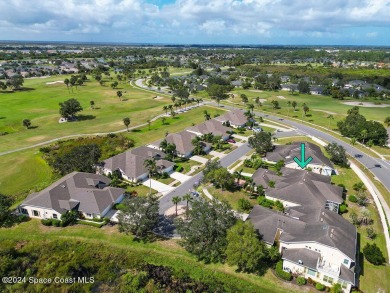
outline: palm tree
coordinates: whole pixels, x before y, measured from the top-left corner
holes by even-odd
[[[175,96],[172,96],[171,99],[173,103],[175,102],[176,98]]]
[[[292,103],[291,104],[294,109],[294,111],[295,111],[297,104],[297,102],[296,101],[292,101]]]
[[[122,92],[123,91],[117,91],[117,95],[121,102]]]
[[[163,107],[164,112],[165,110],[166,116],[169,108],[166,104],[164,107],[163,105]]]
[[[303,107],[303,110],[306,117],[307,112],[309,111],[309,107],[305,104]]]
[[[159,148],[160,146],[160,148],[165,154],[166,150],[166,149],[168,145],[168,143],[166,139],[163,139],[160,143]]]
[[[250,103],[248,104],[247,105],[248,109],[252,112],[253,115],[254,105],[255,104]]]
[[[181,197],[177,196],[174,196],[172,199],[172,201],[175,205],[176,211],[176,216],[178,215],[177,208],[178,203],[182,200]]]
[[[236,177],[237,182],[237,186],[239,184],[239,180],[242,179],[242,174],[243,170],[242,168],[238,171],[236,171],[232,174]]]
[[[175,161],[176,149],[176,145],[173,143],[168,143],[166,147],[166,151],[172,158],[173,163]]]
[[[157,169],[157,165],[155,159],[153,158],[149,159],[147,159],[144,161],[144,165],[146,169],[147,169],[149,174],[150,188],[149,194],[151,194],[151,176],[155,173]]]
[[[333,118],[335,117],[331,114],[327,116],[327,119],[329,119],[328,129],[330,129],[330,124],[331,120],[335,119]]]
[[[68,78],[67,77],[64,81],[64,82],[66,85],[69,93],[69,84],[70,82]]]
[[[148,119],[147,121],[148,125],[148,129],[150,130],[151,122],[152,121]]]
[[[188,219],[188,217],[189,205],[190,204],[188,203],[193,201],[193,199],[189,193],[188,193],[184,195],[182,199],[186,201],[186,215]]]
[[[90,102],[91,109],[94,109],[95,102],[92,100]]]
[[[365,144],[365,139],[367,138],[368,134],[368,133],[367,129],[363,129],[360,134],[361,135],[363,144]]]
[[[203,114],[204,113],[205,120],[210,120],[211,118],[210,114],[206,111],[208,110],[204,110]]]
[[[129,117],[125,117],[127,118],[123,118],[123,122],[127,129],[127,131],[129,131],[128,126],[129,126],[131,121]]]
[[[166,117],[162,117],[161,119],[162,121],[162,125],[165,125]]]

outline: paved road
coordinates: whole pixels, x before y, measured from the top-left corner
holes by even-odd
[[[182,196],[192,190],[195,183],[199,181],[203,176],[203,172],[200,172],[192,177],[192,178],[184,182],[174,190],[168,193],[160,199],[160,214],[164,214],[166,210],[173,206],[172,199],[175,196]],[[247,143],[244,144],[228,154],[219,161],[223,167],[227,167],[232,164],[251,150]],[[184,201],[179,204],[186,204],[186,202]]]
[[[347,153],[354,157],[356,154],[361,155],[361,157],[355,159],[371,171],[382,183],[390,192],[390,162],[386,160],[380,159],[375,158],[362,152],[355,147],[335,137],[322,131],[295,121],[283,118],[283,123],[292,126],[302,133],[308,135],[314,136],[324,140],[328,142],[335,142],[341,145],[345,148]],[[266,114],[258,112],[254,112],[256,115],[264,117],[271,120],[280,121],[281,118],[276,116]],[[228,106],[224,106],[224,108],[235,109],[235,107]]]

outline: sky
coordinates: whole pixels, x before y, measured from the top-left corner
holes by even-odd
[[[0,2],[0,40],[100,42],[184,44],[241,44],[264,45],[367,45],[390,46],[390,0],[218,0],[36,0],[9,0]]]

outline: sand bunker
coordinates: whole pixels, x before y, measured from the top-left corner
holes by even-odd
[[[337,113],[329,111],[322,110],[318,109],[313,109],[313,111],[323,112],[329,114],[333,115],[337,114]]]
[[[160,100],[164,98],[165,97],[160,96],[157,96],[153,97],[153,99],[158,100]]]
[[[49,85],[61,83],[64,83],[64,81],[54,81],[52,82],[48,82],[45,84]]]
[[[344,102],[342,103],[348,105],[352,106],[369,107],[380,107],[378,108],[390,107],[390,104],[377,104],[370,102]]]
[[[262,103],[266,102],[268,100],[264,99],[259,99],[259,102]],[[254,97],[253,101],[257,100],[255,98]]]
[[[264,91],[262,90],[250,90],[248,91],[255,92],[259,92],[260,93]]]
[[[283,96],[277,96],[277,98],[282,99],[287,99]]]

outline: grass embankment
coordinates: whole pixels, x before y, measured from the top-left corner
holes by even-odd
[[[177,272],[181,272],[196,280],[220,282],[225,288],[226,292],[284,292],[287,290],[290,292],[300,292],[299,288],[293,287],[289,284],[280,283],[269,271],[265,276],[259,276],[252,274],[236,273],[236,268],[221,264],[205,264],[201,262],[197,262],[195,258],[178,245],[175,240],[159,241],[149,243],[145,243],[134,241],[132,237],[118,232],[117,227],[104,227],[100,229],[92,227],[79,225],[64,228],[48,227],[42,226],[38,220],[32,220],[14,227],[5,229],[0,229],[0,239],[20,241],[33,241],[35,246],[45,245],[46,241],[70,241],[68,242],[80,241],[109,249],[114,256],[118,253],[122,253],[124,258],[129,254],[136,255],[148,263],[156,265],[162,265],[170,267]],[[96,250],[95,258],[99,256],[99,250]]]
[[[37,148],[26,151],[22,151],[2,156],[0,160],[0,193],[10,195],[14,197],[18,200],[23,199],[29,192],[40,190],[51,184],[57,177],[53,176],[50,168],[47,163],[43,160]],[[148,125],[123,134],[135,142],[135,146],[139,146],[147,144],[163,138],[167,131],[171,133],[180,131],[194,124],[204,121],[203,112],[206,106],[193,109],[185,113],[180,114],[174,117],[167,117],[163,125],[161,119],[151,123],[150,131]],[[207,107],[208,111],[212,116],[223,113],[224,110]]]

